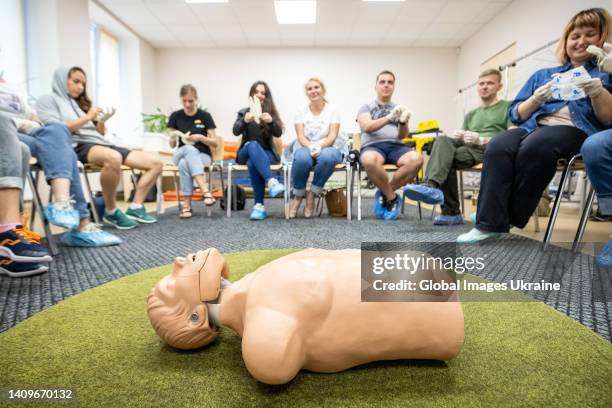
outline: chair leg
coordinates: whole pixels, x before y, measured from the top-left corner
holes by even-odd
[[[361,168],[359,163],[356,163],[358,176],[357,179],[357,199],[358,203],[357,208],[357,218],[360,222],[362,218],[362,213],[361,209],[362,203],[361,179]]]
[[[35,205],[36,210],[39,214],[47,240],[49,247],[50,253],[54,256],[58,254],[58,250],[53,236],[50,229],[48,220],[45,217],[42,204],[35,180],[32,176],[31,172],[28,171],[26,175],[29,184],[32,191],[33,198]],[[32,212],[34,214],[34,207]]]
[[[589,216],[590,211],[594,200],[595,192],[592,186],[588,186],[588,193],[584,204],[576,235],[573,242],[572,251],[576,252],[582,240],[585,231]],[[585,190],[587,187],[587,185],[585,185]]]
[[[464,218],[465,216],[465,212],[464,193],[463,176],[463,172],[460,170],[458,170],[457,173],[458,180],[459,194],[460,208],[461,214]]]
[[[232,188],[232,166],[231,162],[228,166],[228,184],[226,198],[225,202],[226,208],[226,214],[227,218],[231,218],[231,210]]]
[[[38,210],[38,206],[36,204],[36,200],[33,200],[32,205],[32,209],[30,217],[29,227],[30,231],[34,229],[35,216]],[[40,170],[36,168],[33,182],[36,187],[38,186],[38,185]],[[33,189],[33,193],[34,195],[34,191]],[[31,173],[30,176],[31,178]],[[43,221],[44,223],[44,218]]]
[[[351,181],[351,167],[347,162],[345,165],[345,188],[347,201],[346,202],[346,217],[349,222],[351,219],[351,208],[352,190],[352,186],[348,186]]]
[[[558,213],[564,188],[566,183],[569,170],[574,161],[573,157],[566,165],[563,170],[559,185],[552,210],[550,216],[544,238],[542,247],[545,251],[550,241]]]
[[[283,174],[285,189],[283,196],[284,204],[285,220],[289,220],[290,192],[291,185],[289,175],[289,166],[287,163],[283,163]]]
[[[534,225],[535,232],[540,232],[539,218],[538,213],[538,211],[537,208],[533,215]]]
[[[80,172],[82,172],[84,176],[87,193],[89,196],[90,201],[91,205],[91,210],[94,220],[95,224],[100,224],[101,222],[100,218],[101,216],[97,211],[93,194],[89,180],[87,171],[86,170],[83,165],[79,163],[79,168]]]
[[[156,187],[157,191],[156,198],[156,215],[159,215],[164,213],[165,212],[164,205],[164,199],[162,189],[163,182],[163,178],[161,174],[160,174],[156,180]]]
[[[207,173],[208,177],[208,188],[210,193],[212,194],[212,167],[210,166],[206,166],[204,171]],[[206,212],[208,217],[211,217],[212,213],[212,206],[205,206],[206,208]]]

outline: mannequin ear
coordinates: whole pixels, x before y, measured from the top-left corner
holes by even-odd
[[[215,300],[219,296],[221,284],[221,277],[227,278],[229,275],[229,268],[224,258],[218,250],[214,248],[207,249],[208,253],[204,264],[199,273],[199,286],[200,300],[203,302]]]

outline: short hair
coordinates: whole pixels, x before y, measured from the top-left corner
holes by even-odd
[[[496,76],[498,80],[498,82],[502,83],[502,76],[501,72],[497,69],[493,68],[489,69],[488,69],[481,72],[478,78],[480,79],[481,78],[487,76]]]
[[[383,75],[387,74],[392,76],[394,81],[395,81],[396,78],[394,73],[389,70],[384,70],[380,72],[379,72],[377,76],[376,77],[376,82],[378,82],[380,76]]]
[[[572,31],[577,28],[590,27],[598,29],[600,34],[600,40],[612,41],[612,19],[608,11],[602,8],[592,8],[581,11],[572,17],[564,29],[559,41],[556,52],[557,59],[560,63],[564,64],[569,62],[569,57],[566,50],[567,39]]]
[[[197,91],[195,87],[196,86],[194,86],[190,84],[186,84],[181,86],[180,91],[180,97],[183,97],[189,94],[189,93],[193,94],[196,99],[198,99]]]

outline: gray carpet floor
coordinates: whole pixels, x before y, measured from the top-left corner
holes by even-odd
[[[125,241],[122,245],[104,248],[60,248],[60,253],[50,265],[49,272],[38,276],[17,279],[0,275],[0,332],[7,330],[28,317],[66,298],[115,279],[153,267],[171,263],[174,257],[209,247],[215,247],[224,252],[266,249],[315,247],[329,249],[360,248],[363,242],[453,242],[457,236],[471,228],[470,224],[453,227],[436,227],[431,224],[429,210],[424,210],[423,220],[419,220],[416,207],[409,206],[398,221],[386,222],[374,219],[372,212],[372,200],[364,200],[364,219],[360,221],[329,217],[325,214],[319,219],[306,219],[284,220],[282,200],[270,200],[265,203],[271,218],[263,222],[248,221],[251,199],[245,211],[234,212],[230,220],[217,205],[208,218],[201,203],[196,203],[194,217],[189,220],[178,220],[176,207],[159,216],[159,222],[127,231],[111,230]],[[610,341],[612,337],[612,322],[611,271],[597,268],[591,256],[576,254],[560,249],[543,252],[538,242],[508,233],[494,243],[460,248],[464,256],[472,256],[487,252],[487,268],[477,274],[492,281],[505,282],[511,279],[524,279],[529,282],[537,282],[541,279],[560,282],[563,290],[556,292],[532,292],[526,293],[536,300],[544,302],[588,327]]]

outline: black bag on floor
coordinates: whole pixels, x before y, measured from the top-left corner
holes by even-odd
[[[240,186],[236,184],[232,183],[231,188],[232,197],[231,210],[234,211],[239,211],[244,209],[246,204],[246,193],[244,189]],[[226,209],[225,204],[227,200],[228,192],[228,187],[225,187],[224,195],[220,202],[221,209]]]
[[[130,178],[133,184],[133,188],[130,193],[128,200],[129,202],[133,201],[137,185],[143,173],[138,173],[136,174],[132,173]],[[144,202],[157,202],[157,186],[154,184],[147,194],[145,198]]]

